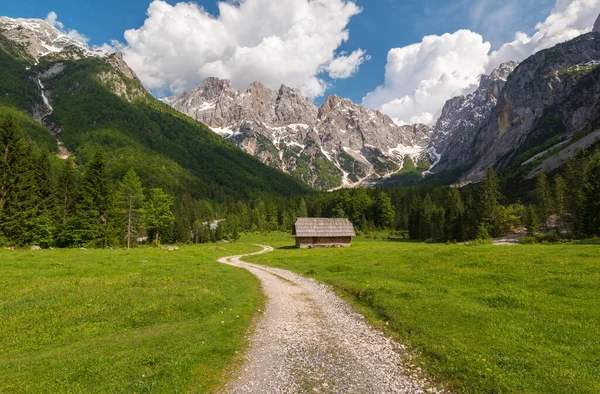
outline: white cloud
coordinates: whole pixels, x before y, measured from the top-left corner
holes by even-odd
[[[125,32],[126,45],[123,51],[126,60],[149,89],[179,93],[194,88],[205,78],[211,76],[230,79],[237,88],[244,88],[254,81],[260,81],[270,88],[277,88],[281,84],[299,88],[312,98],[323,94],[328,84],[319,76],[325,71],[333,78],[346,78],[352,75],[365,59],[365,52],[359,49],[348,56],[343,55],[336,57],[336,50],[350,37],[347,28],[350,18],[362,11],[354,2],[346,0],[251,0],[218,3],[219,16],[215,17],[194,3],[179,3],[172,6],[161,0],[155,0],[149,6],[145,23],[141,28]]]
[[[532,37],[522,32],[517,33],[514,41],[504,45],[497,51],[491,54],[487,70],[489,72],[502,63],[510,60],[521,61],[541,50],[546,49],[590,31],[600,12],[600,0],[557,0],[556,5],[546,20],[536,25],[535,32]]]
[[[402,48],[391,49],[388,55],[385,79],[385,84],[368,94],[363,100],[363,104],[369,107],[378,108],[390,116],[399,124],[410,123],[429,123],[433,121],[436,113],[440,110],[447,99],[464,92],[478,83],[478,78],[484,71],[491,45],[483,40],[482,36],[467,30],[460,30],[453,34],[425,37],[421,43]]]
[[[334,79],[343,79],[348,78],[358,72],[360,65],[366,61],[370,60],[370,56],[366,55],[366,50],[360,49],[353,52],[349,55],[342,54],[333,60],[327,65],[326,69],[330,77]]]
[[[502,63],[510,60],[521,61],[538,51],[568,40],[591,30],[595,20],[600,12],[600,0],[557,0],[555,7],[545,21],[537,24],[534,32],[531,36],[521,32],[517,33],[514,41],[504,45],[498,50],[490,54],[491,45],[483,40],[482,35],[466,30],[462,30],[451,34],[425,37],[422,42],[403,48],[397,48],[390,50],[386,67],[385,83],[363,98],[363,104],[369,107],[379,109],[390,116],[399,124],[420,122],[429,123],[434,122],[445,102],[456,95],[468,93],[474,89],[482,73],[491,71]]]
[[[90,39],[84,35],[73,29],[66,29],[63,23],[58,20],[57,14],[53,11],[51,11],[44,20],[51,25],[64,34],[70,37],[83,44],[87,45]]]

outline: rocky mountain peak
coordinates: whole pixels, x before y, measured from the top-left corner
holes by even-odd
[[[428,141],[431,129],[425,126],[403,127],[395,125],[389,117],[351,102],[336,95],[329,96],[325,103],[319,108],[299,90],[282,85],[276,92],[256,82],[243,91],[235,91],[230,82],[209,77],[196,89],[177,97],[163,100],[178,110],[209,126],[218,134],[236,144],[265,163],[279,168],[320,189],[328,189],[342,185],[353,186],[364,180],[375,179],[393,174],[403,166],[406,154],[414,158],[422,152]]]
[[[435,126],[431,140],[427,149],[428,158],[432,163],[431,173],[447,170],[448,168],[467,164],[462,162],[469,155],[466,150],[470,149],[470,142],[474,137],[474,131],[484,123],[498,103],[501,94],[511,73],[517,68],[518,64],[514,62],[508,62],[501,65],[488,75],[483,75],[480,80],[480,84],[477,90],[471,94],[452,98],[445,103],[440,117]]]
[[[121,52],[117,52],[106,56],[105,61],[110,64],[128,78],[133,79],[141,83],[141,82],[135,73],[124,60]]]
[[[103,51],[90,49],[85,43],[81,42],[70,36],[63,33],[47,22],[40,19],[15,19],[7,17],[0,17],[0,33],[10,40],[21,46],[30,57],[36,61],[43,57],[49,57],[61,59],[69,59],[76,60],[88,57],[97,57],[105,55]]]
[[[592,32],[596,33],[600,33],[600,15],[599,15],[593,27],[593,28]]]

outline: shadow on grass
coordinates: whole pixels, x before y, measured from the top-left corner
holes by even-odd
[[[282,246],[275,249],[279,250],[290,250],[299,249],[295,246]]]

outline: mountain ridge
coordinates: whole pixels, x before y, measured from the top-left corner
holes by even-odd
[[[282,85],[277,91],[266,88],[259,82],[252,83],[248,88],[238,91],[234,89],[231,81],[208,77],[197,88],[178,97],[170,97],[162,100],[174,108],[211,128],[216,133],[233,142],[265,163],[283,170],[319,189],[331,189],[342,186],[355,186],[368,179],[389,176],[401,169],[407,157],[415,161],[424,149],[429,139],[430,127],[422,125],[398,126],[386,115],[376,110],[372,110],[335,95],[329,96],[323,105],[318,107],[298,90]]]

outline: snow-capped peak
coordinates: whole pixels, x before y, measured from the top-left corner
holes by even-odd
[[[76,59],[105,56],[107,52],[98,48],[91,48],[84,42],[58,29],[46,21],[41,19],[25,19],[21,18],[15,19],[3,16],[0,19],[0,33],[10,40],[20,45],[24,48],[28,55],[37,61],[41,58],[47,56],[57,56],[63,58]]]

